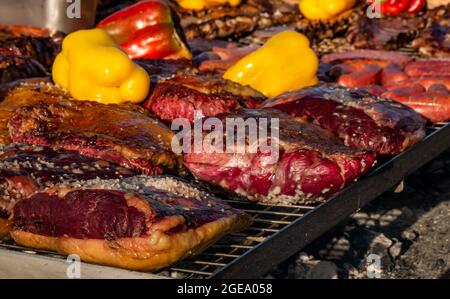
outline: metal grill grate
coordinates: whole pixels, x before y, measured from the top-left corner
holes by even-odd
[[[213,245],[205,252],[192,259],[189,259],[179,263],[169,270],[163,271],[158,274],[166,276],[180,278],[206,278],[212,276],[215,272],[246,253],[257,245],[265,241],[272,235],[301,217],[315,207],[311,206],[304,206],[298,205],[290,206],[262,204],[258,204],[237,200],[224,200],[236,208],[245,211],[253,217],[253,225],[245,231],[238,233],[228,235]]]

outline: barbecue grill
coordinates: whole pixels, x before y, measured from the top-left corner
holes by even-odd
[[[397,186],[405,177],[436,157],[450,147],[450,123],[440,123],[427,127],[427,136],[423,141],[392,159],[384,161],[369,174],[356,183],[343,190],[324,203],[315,206],[258,204],[231,198],[225,199],[229,204],[250,214],[254,219],[253,225],[245,231],[226,236],[203,253],[192,258],[180,262],[172,267],[156,273],[140,273],[95,265],[83,264],[82,271],[83,278],[162,278],[166,277],[173,278],[261,278],[274,267],[300,250],[355,212],[383,193]],[[54,275],[56,279],[66,277],[67,262],[65,256],[49,252],[30,249],[18,246],[11,241],[0,241],[0,277],[5,274],[32,278]]]

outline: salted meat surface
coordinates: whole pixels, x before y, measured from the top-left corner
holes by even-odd
[[[152,112],[162,120],[168,122],[172,121],[178,118],[184,118],[194,122],[196,110],[205,116],[211,116],[232,111],[241,107],[254,108],[264,100],[264,96],[249,87],[242,86],[236,83],[216,77],[201,75],[193,75],[183,74],[157,84],[149,98],[144,104],[145,108]]]
[[[84,261],[134,270],[145,271],[156,270],[172,264],[186,257],[198,254],[227,233],[243,230],[251,224],[251,217],[242,212],[232,208],[217,198],[203,191],[196,186],[174,177],[162,176],[137,176],[120,180],[93,180],[74,185],[66,184],[37,193],[15,205],[13,214],[11,235],[18,244],[34,248],[57,251],[64,254],[76,254]]]
[[[171,142],[174,134],[164,125],[157,120],[145,114],[145,110],[129,110],[126,106],[112,105],[105,105],[94,102],[76,101],[61,99],[56,102],[51,101],[45,102],[39,102],[32,105],[21,107],[15,110],[8,124],[11,138],[16,143],[46,146],[56,149],[62,149],[76,151],[84,155],[109,161],[131,169],[139,170],[147,174],[158,174],[168,171],[176,171],[178,164],[178,160],[171,150]]]
[[[302,118],[317,124],[336,135],[344,141],[345,145],[361,149],[372,150],[383,156],[392,156],[398,154],[419,141],[425,136],[425,120],[412,109],[402,104],[390,100],[379,98],[362,90],[356,89],[351,89],[331,84],[324,84],[288,93],[266,101],[261,107],[281,110],[293,116]]]
[[[105,179],[125,178],[137,174],[135,172],[106,161],[83,156],[75,152],[61,151],[56,151],[49,148],[24,145],[10,145],[6,146],[0,146],[0,211],[4,211],[0,218],[6,218],[11,211],[14,204],[22,199],[26,198],[39,191],[52,187],[57,184],[96,179],[98,178]]]
[[[277,110],[265,109],[254,110],[248,109],[241,109],[236,111],[218,116],[226,128],[226,119],[241,119],[245,121],[255,122],[267,121],[271,133],[272,127],[279,132],[279,136],[273,136],[269,133],[266,137],[258,136],[257,144],[274,144],[272,154],[258,147],[256,151],[251,151],[247,148],[255,145],[247,133],[245,144],[234,147],[231,152],[209,150],[204,146],[201,151],[193,151],[184,154],[184,164],[197,178],[224,188],[246,197],[251,200],[273,203],[296,204],[308,204],[323,201],[356,180],[370,169],[375,164],[376,156],[374,152],[349,148],[329,133],[317,126],[295,118]],[[278,127],[271,120],[279,121]],[[208,130],[204,134],[212,133]]]

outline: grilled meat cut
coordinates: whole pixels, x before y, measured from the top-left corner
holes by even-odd
[[[199,253],[225,234],[245,229],[251,223],[251,218],[242,212],[233,209],[216,198],[177,178],[155,176],[157,177],[135,177],[123,180],[95,180],[79,186],[63,186],[35,194],[29,198],[21,201],[14,206],[12,236],[18,244],[34,248],[57,251],[64,254],[77,254],[83,261],[141,271],[156,270],[170,265],[184,258]]]
[[[195,150],[184,154],[184,162],[187,168],[198,178],[242,195],[251,200],[270,203],[297,204],[308,204],[322,201],[354,181],[369,170],[375,163],[376,156],[375,152],[353,149],[345,146],[329,133],[317,126],[292,117],[279,111],[267,109],[259,110],[241,109],[236,111],[216,116],[222,120],[224,129],[227,125],[227,119],[239,119],[250,122],[256,121],[260,125],[266,120],[268,132],[279,132],[278,136],[268,133],[266,137],[261,133],[257,136],[246,134],[245,144],[237,143],[233,148],[214,150],[208,149],[208,145],[203,144],[202,150]],[[264,144],[269,146],[270,151],[262,148]],[[224,140],[222,144],[227,144],[230,140]],[[211,134],[207,129],[204,134]],[[227,132],[225,139],[230,137]]]
[[[298,10],[298,6],[281,0],[243,0],[241,4],[235,7],[227,6],[221,6],[203,10],[198,12],[179,9],[181,16],[181,23],[185,31],[188,40],[200,37],[211,39],[219,38],[236,37],[252,32],[255,30],[283,24],[291,24],[302,17]]]
[[[56,103],[61,99],[69,99],[69,96],[62,91],[62,90],[51,84],[45,83],[39,79],[37,82],[29,83],[10,88],[6,88],[4,100],[0,98],[0,144],[7,144],[12,143],[9,133],[8,124],[9,120],[17,108],[24,106],[33,105],[40,102],[51,103]]]
[[[76,151],[84,155],[106,160],[133,169],[139,170],[146,174],[157,174],[167,171],[173,171],[177,169],[177,157],[171,152],[171,144],[173,133],[166,127],[158,121],[148,116],[142,111],[132,111],[123,106],[105,105],[94,102],[80,101],[73,101],[61,99],[57,103],[39,102],[33,105],[18,108],[10,119],[8,126],[12,140],[17,143],[46,146],[56,149],[62,149]]]
[[[107,179],[119,179],[135,175],[137,173],[109,162],[84,156],[74,152],[56,151],[48,148],[20,145],[10,145],[8,146],[0,146],[0,212],[0,227],[5,226],[14,205],[19,201],[30,196],[39,191],[52,187],[57,184],[96,179],[96,178]],[[0,228],[0,238],[8,231]]]
[[[408,17],[404,15],[399,16],[385,16],[382,18],[374,18],[362,17],[359,21],[354,23],[349,29],[347,33],[347,41],[356,48],[388,50],[394,50],[409,45],[419,33],[426,26],[426,18],[419,16],[414,16]]]
[[[421,54],[432,57],[450,57],[450,4],[441,7],[428,11],[426,15],[427,24],[425,29],[421,33],[412,43],[412,46],[418,49]]]
[[[195,75],[181,75],[157,84],[149,99],[144,103],[144,107],[151,111],[161,119],[168,122],[178,118],[185,118],[192,122],[195,118],[195,111],[199,111],[205,116],[213,116],[218,114],[232,111],[240,107],[254,108],[263,101],[264,97],[250,87],[245,87],[230,81],[215,77]]]
[[[425,121],[411,109],[401,104],[374,96],[364,91],[356,89],[350,89],[331,84],[325,84],[288,93],[265,102],[261,107],[281,110],[293,116],[311,121],[331,132],[343,140],[347,146],[367,150],[372,150],[383,156],[392,156],[398,154],[419,141],[425,136]]]
[[[0,84],[3,84],[22,79],[37,77],[43,77],[47,75],[46,71],[43,66],[34,60],[29,58],[9,55],[5,55],[1,54],[1,48],[0,51]]]
[[[4,39],[0,39],[0,55],[11,55],[21,57],[25,57],[30,58],[38,62],[48,70],[50,70],[56,56],[60,50],[60,45],[54,42],[52,38],[48,37],[38,37],[22,36],[20,37],[13,37]]]

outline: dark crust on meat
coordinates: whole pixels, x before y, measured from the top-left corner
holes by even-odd
[[[261,107],[280,109],[297,117],[303,117],[311,120],[319,124],[345,140],[347,144],[364,149],[375,150],[383,155],[395,155],[422,139],[425,134],[424,128],[425,124],[425,120],[408,107],[396,102],[379,98],[361,90],[346,88],[331,84],[324,84],[319,86],[309,88],[285,94],[265,102]],[[368,120],[359,124],[361,128],[373,121],[374,129],[380,133],[372,136],[373,140],[366,140],[368,132],[361,132],[361,136],[349,135],[346,129],[347,125],[342,128],[337,127],[335,121],[330,122],[329,118],[338,117],[342,118],[343,125],[348,123],[347,117],[351,118],[354,113],[358,113],[361,122],[363,117]],[[301,105],[303,101],[309,100],[316,100],[319,104],[322,100],[324,106],[328,102],[332,102],[336,103],[331,111],[321,110],[319,115],[312,115],[306,111],[312,107],[307,107],[306,110],[301,110],[295,109],[295,106]],[[391,137],[393,144],[389,146],[388,142]],[[383,132],[389,135],[383,137]],[[339,116],[333,114],[339,112]],[[383,143],[381,139],[387,139]],[[372,148],[370,145],[372,141]]]
[[[11,145],[9,146],[0,146],[0,211],[3,207],[5,211],[9,213],[14,203],[33,194],[34,192],[55,186],[56,184],[90,180],[98,178],[105,179],[110,179],[123,178],[135,175],[136,173],[112,163],[80,155],[74,152],[59,151],[55,151],[49,148],[21,145]]]
[[[40,103],[30,106],[19,108],[9,122],[10,135],[14,142],[46,146],[77,151],[85,155],[91,156],[109,161],[150,174],[161,173],[165,170],[174,170],[177,166],[177,159],[171,151],[171,144],[173,133],[161,123],[139,112],[131,111],[117,105],[105,105],[93,102],[61,100],[56,103]]]
[[[0,84],[8,83],[16,80],[29,78],[36,77],[42,77],[46,76],[46,72],[43,66],[36,61],[27,57],[23,57],[1,54],[4,53],[0,48]]]

